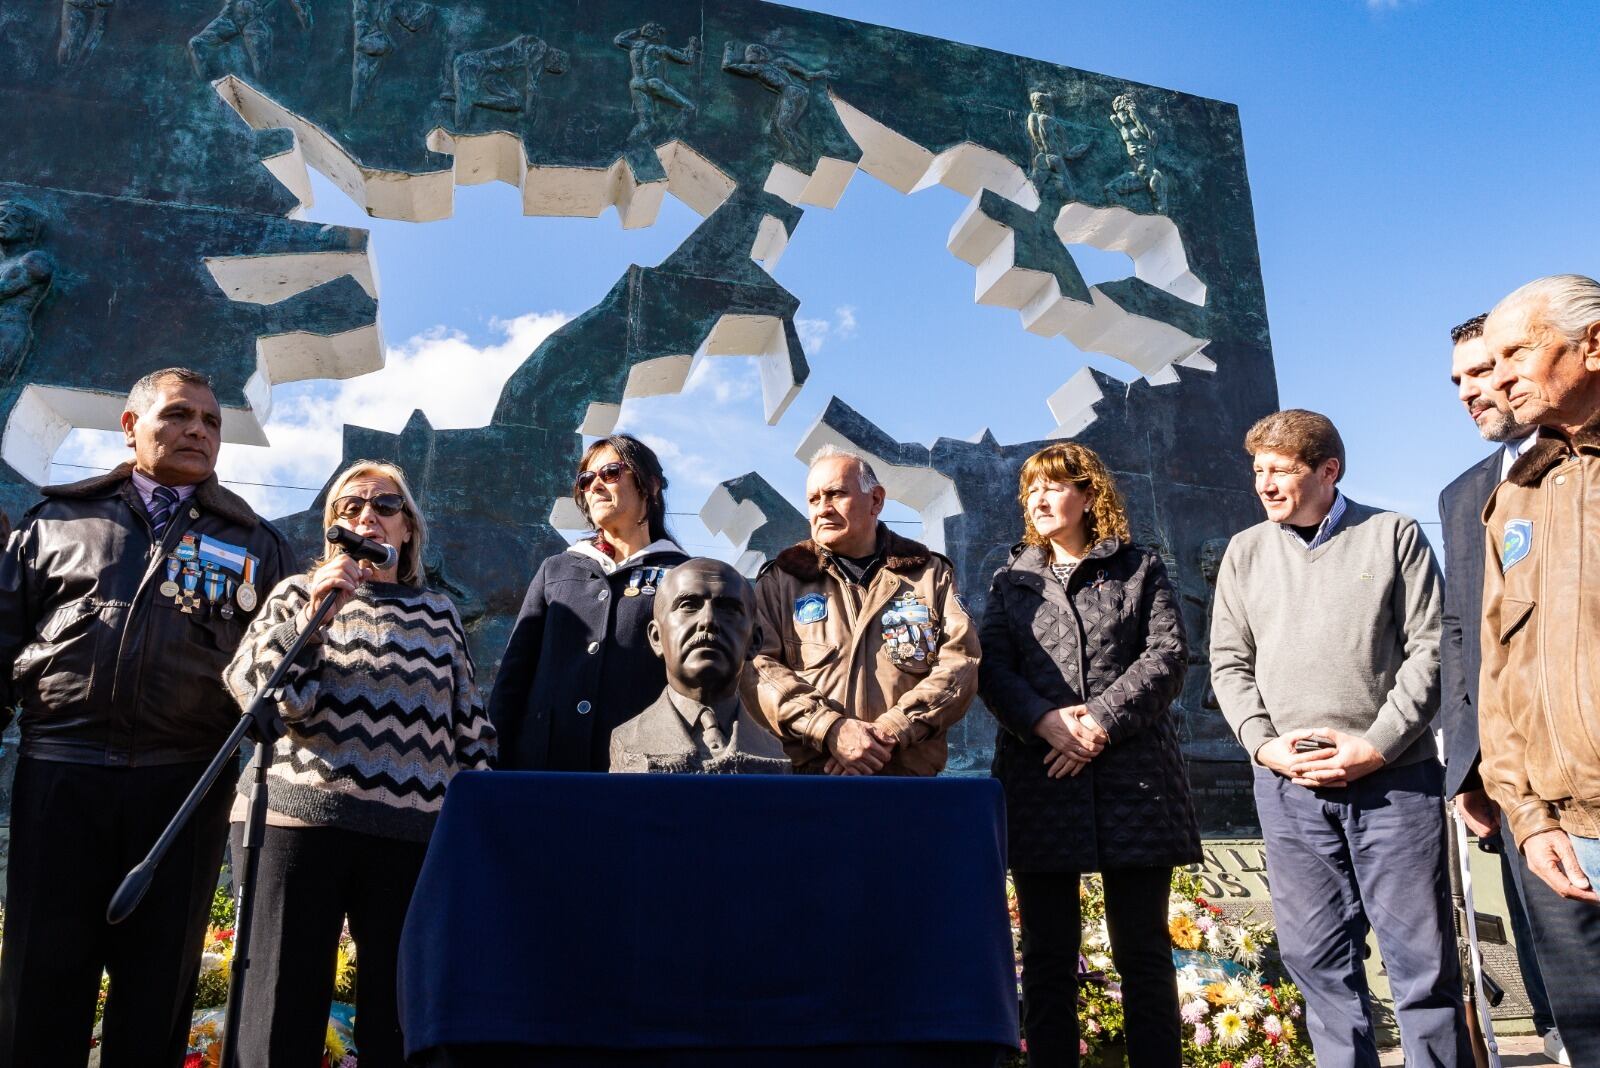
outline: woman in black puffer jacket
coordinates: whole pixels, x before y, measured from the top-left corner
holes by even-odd
[[[981,630],[980,694],[1001,725],[992,772],[1006,790],[1010,856],[1022,925],[1024,1023],[1032,1068],[1078,1064],[1077,968],[1080,940],[1079,875],[1102,872],[1112,955],[1122,979],[1131,1067],[1174,1068],[1181,1063],[1179,1005],[1166,918],[1172,868],[1201,860],[1199,838],[1171,705],[1181,689],[1187,653],[1178,600],[1157,553],[1130,544],[1126,514],[1110,474],[1094,451],[1074,443],[1057,443],[1030,457],[1022,469],[1018,496],[1024,512],[1025,540],[993,577]]]

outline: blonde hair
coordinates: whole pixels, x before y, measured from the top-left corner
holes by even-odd
[[[410,523],[411,536],[406,543],[398,548],[397,578],[402,583],[419,587],[425,585],[424,551],[427,535],[426,524],[401,468],[393,463],[373,460],[358,460],[335,477],[326,493],[323,517],[324,529],[337,523],[335,505],[350,482],[362,477],[382,477],[392,482],[404,502],[403,513]],[[323,555],[311,566],[313,571],[329,561],[337,550],[325,544]]]
[[[1030,487],[1036,481],[1071,483],[1083,490],[1090,500],[1085,512],[1086,530],[1090,546],[1113,536],[1125,543],[1132,540],[1124,504],[1111,473],[1093,450],[1076,442],[1062,442],[1047,446],[1028,458],[1022,466],[1019,478],[1018,500],[1023,512],[1024,528],[1023,543],[1032,546],[1044,546],[1047,540],[1035,529],[1027,509],[1027,499]]]

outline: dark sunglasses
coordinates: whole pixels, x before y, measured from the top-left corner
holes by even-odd
[[[334,502],[333,511],[338,518],[353,519],[359,516],[369,503],[378,515],[384,517],[391,517],[405,510],[404,498],[399,493],[381,493],[371,498],[354,495],[343,496]]]
[[[626,465],[620,462],[610,462],[597,469],[583,471],[577,476],[575,484],[576,490],[580,493],[587,491],[594,483],[597,477],[608,485],[615,484],[628,469]]]

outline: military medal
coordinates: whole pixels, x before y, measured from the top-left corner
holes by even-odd
[[[648,568],[642,570],[643,583],[640,589],[641,594],[653,595],[657,592],[655,583],[662,569],[656,568]]]
[[[235,592],[235,600],[239,609],[247,613],[254,611],[258,603],[257,592],[253,583],[256,562],[256,558],[247,554],[244,562],[242,578]]]
[[[640,587],[643,577],[643,573],[642,569],[636,569],[630,574],[628,584],[623,591],[623,595],[627,597],[635,597],[640,595]]]
[[[176,599],[180,592],[180,588],[176,580],[181,568],[181,563],[175,554],[168,556],[165,562],[165,579],[159,587],[159,591],[162,596]]]
[[[936,627],[933,626],[929,607],[913,592],[907,591],[896,598],[880,618],[881,635],[884,651],[892,664],[903,668],[911,662],[928,660],[937,649]]]
[[[199,554],[198,543],[195,535],[191,533],[183,536],[178,546],[174,549],[173,556],[185,564],[189,564],[197,560]]]
[[[218,603],[222,596],[224,587],[224,579],[221,573],[209,565],[204,572],[203,590],[206,603],[212,611],[216,611]]]
[[[187,614],[192,614],[199,603],[199,596],[196,592],[200,578],[198,570],[187,564],[182,571],[182,591],[179,602],[180,610]]]
[[[223,597],[219,611],[222,618],[229,621],[234,617],[235,611],[232,602],[236,585],[232,579],[226,579]]]

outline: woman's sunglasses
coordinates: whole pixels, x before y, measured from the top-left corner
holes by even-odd
[[[353,519],[359,516],[369,503],[378,515],[384,517],[391,517],[405,510],[404,498],[399,493],[381,493],[371,498],[354,495],[340,497],[334,502],[333,511],[338,518]]]
[[[583,471],[577,476],[575,484],[576,490],[580,493],[586,492],[594,483],[597,478],[609,485],[617,483],[621,477],[628,469],[626,465],[620,462],[610,462],[597,469]]]

